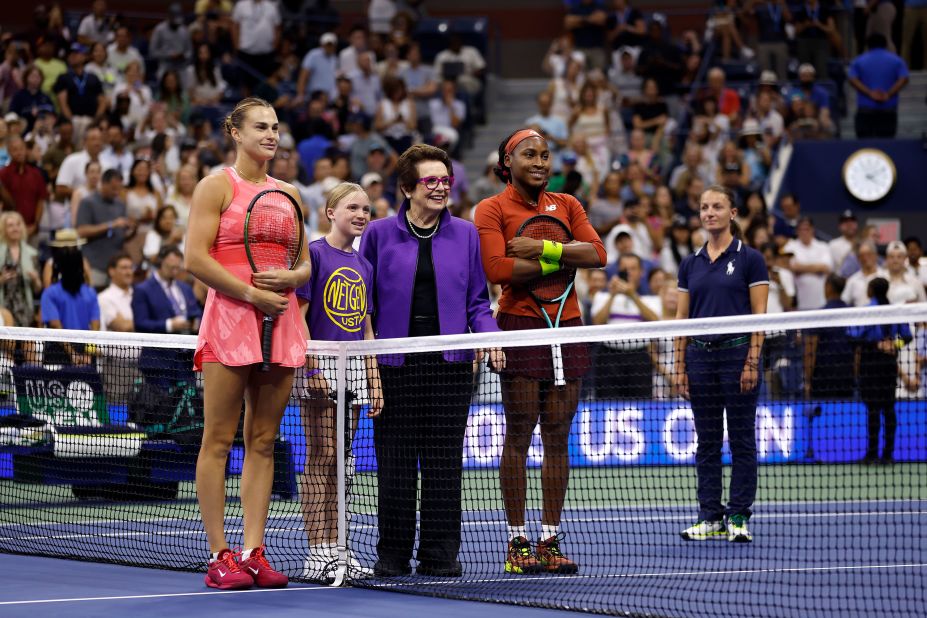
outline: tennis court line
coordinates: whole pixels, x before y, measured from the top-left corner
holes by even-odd
[[[314,591],[348,589],[329,586],[299,586],[286,588],[215,591],[210,591],[137,595],[115,596],[69,598],[57,599],[45,599],[14,601],[0,601],[0,606],[76,602],[142,599],[186,597],[194,596],[263,593],[302,591]]]
[[[920,511],[888,511],[866,512],[802,513],[776,513],[756,514],[752,516],[751,520],[805,519],[869,517],[914,515],[919,516],[927,515],[927,510]],[[653,521],[653,515],[569,518],[565,513],[562,522],[567,526],[572,523],[577,523],[646,522]],[[504,520],[472,520],[463,522],[461,526],[484,526],[488,525],[505,526],[508,522]],[[692,514],[684,515],[669,515],[659,517],[664,521],[692,521]],[[376,529],[378,525],[370,524],[352,524],[349,531],[360,530]]]
[[[99,533],[79,532],[53,535],[33,535],[18,537],[0,537],[0,542],[58,540],[98,538],[129,538],[141,536],[163,536],[172,537],[195,536],[205,536],[205,530],[155,531],[136,530],[132,531]],[[757,514],[751,518],[755,520],[846,518],[892,516],[927,516],[927,511],[880,511],[876,512],[794,513]],[[567,524],[600,523],[610,523],[619,522],[628,523],[653,521],[653,515],[632,516],[566,518],[563,522]],[[504,520],[471,520],[462,522],[462,527],[504,526],[508,523]],[[304,528],[289,528],[267,527],[265,533],[283,533],[294,532],[302,534]],[[660,517],[665,521],[691,521],[691,515],[674,515]],[[349,531],[372,530],[378,527],[374,524],[352,524]],[[226,534],[243,534],[243,528],[226,528]],[[89,524],[57,524],[64,526]],[[111,525],[115,522],[104,522]]]
[[[197,518],[185,517],[157,517],[126,520],[114,519],[99,519],[75,521],[64,524],[57,522],[0,523],[0,529],[7,527],[29,527],[74,525],[111,525],[125,521],[130,523],[149,524],[160,522],[188,522],[199,525],[201,521]],[[788,501],[763,501],[760,506],[786,506],[799,508],[831,504],[906,504],[923,503],[927,506],[927,499],[886,499],[864,500],[854,500]],[[564,514],[579,512],[645,510],[649,511],[660,510],[685,510],[690,511],[695,508],[695,504],[669,504],[644,503],[633,505],[615,505],[568,507],[564,509]],[[302,515],[278,515],[269,517],[270,520],[291,521],[302,521]],[[503,513],[501,508],[464,511],[465,516],[469,513]],[[376,513],[359,513],[352,513],[352,517],[374,517]],[[237,516],[226,517],[227,522],[241,521],[243,517]],[[17,506],[16,509],[35,510],[27,506]],[[769,514],[760,514],[753,517],[765,517]],[[480,520],[481,524],[486,522]]]
[[[910,504],[923,503],[927,506],[927,499],[916,498],[907,500],[896,498],[873,500],[782,500],[761,502],[760,506],[786,506],[799,508],[819,506],[830,504]],[[683,510],[690,511],[695,508],[695,504],[663,504],[646,503],[642,504],[618,504],[607,506],[591,506],[569,507],[564,509],[563,514],[604,511],[636,511]],[[180,521],[200,525],[200,519],[188,517],[149,517],[141,519],[91,519],[71,521],[63,525],[86,526],[129,523],[148,524],[163,522],[168,523]],[[40,521],[25,523],[1,523],[0,529],[16,527],[62,526],[62,521]],[[302,521],[302,515],[279,515],[268,517],[272,521]],[[464,517],[469,513],[502,513],[502,509],[478,509],[464,512]],[[377,513],[352,513],[351,517],[374,517]],[[226,522],[239,522],[243,519],[238,516],[226,517]],[[759,517],[779,516],[778,513],[763,513],[752,516]],[[30,507],[15,507],[28,510]],[[883,514],[892,514],[888,510]],[[905,511],[913,513],[920,511]],[[480,520],[481,524],[487,522]]]
[[[402,587],[414,587],[428,585],[456,586],[479,584],[538,580],[553,581],[572,579],[624,579],[703,576],[792,573],[829,572],[918,568],[927,567],[927,563],[914,563],[910,564],[866,565],[838,565],[823,567],[786,567],[763,569],[745,569],[701,571],[656,572],[613,574],[540,575],[528,577],[524,575],[466,580],[449,579],[411,582],[377,583],[377,588]]]
[[[698,571],[659,572],[595,575],[591,574],[577,575],[558,575],[555,580],[576,579],[623,579],[720,575],[730,575],[844,571],[916,568],[927,568],[927,563],[913,563],[911,564],[877,565],[841,565],[825,567],[795,567],[787,568]],[[0,606],[102,601],[192,597],[212,595],[271,593],[302,591],[347,590],[350,586],[341,587],[323,586],[304,586],[275,589],[262,589],[219,591],[210,591],[137,595],[63,598],[59,599],[37,599],[14,601],[0,601]],[[488,578],[462,581],[449,579],[413,582],[402,582],[378,584],[380,588],[437,585],[466,585],[533,580],[551,580],[550,574],[540,576],[528,576]]]

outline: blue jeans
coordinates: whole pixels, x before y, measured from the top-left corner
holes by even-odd
[[[749,347],[746,343],[737,347],[715,350],[704,350],[690,344],[686,350],[686,368],[697,439],[696,463],[698,483],[699,521],[716,521],[738,514],[750,517],[757,486],[757,459],[755,429],[758,388],[746,393],[741,392],[740,380]],[[732,456],[732,474],[729,500],[726,510],[722,504],[722,466],[721,459],[725,410],[727,417],[727,426]]]

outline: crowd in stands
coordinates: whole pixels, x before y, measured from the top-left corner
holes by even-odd
[[[146,320],[147,331],[193,332],[206,289],[192,279],[188,296],[173,258],[180,255],[193,189],[200,179],[234,160],[234,149],[218,131],[229,105],[249,93],[272,102],[281,121],[279,150],[269,173],[300,189],[310,239],[326,234],[328,222],[320,213],[327,193],[341,181],[355,180],[369,192],[377,218],[392,214],[398,206],[395,171],[398,154],[422,140],[449,150],[455,174],[450,207],[454,215],[470,219],[474,205],[503,188],[492,172],[497,155],[489,155],[483,175],[469,179],[459,157],[485,112],[486,62],[479,48],[456,34],[448,36],[443,51],[424,50],[415,37],[416,24],[427,15],[423,0],[371,0],[366,23],[347,24],[327,2],[279,3],[269,0],[198,0],[191,15],[174,3],[150,31],[108,10],[105,0],[94,0],[89,13],[70,21],[59,4],[37,5],[30,29],[0,35],[0,195],[4,212],[0,220],[0,310],[5,325],[139,331],[132,285],[151,278],[159,282],[177,315],[167,320]],[[915,31],[927,42],[924,8],[914,0],[897,16],[892,2],[855,2],[850,9],[817,0],[794,6],[783,1],[723,0],[709,13],[704,29],[673,33],[664,14],[646,14],[625,0],[571,0],[564,4],[563,33],[553,41],[541,64],[550,81],[523,122],[546,136],[555,164],[548,190],[576,195],[608,249],[608,266],[578,278],[588,324],[673,318],[676,272],[681,260],[703,244],[697,201],[705,186],[720,184],[738,193],[740,239],[764,252],[771,271],[770,312],[869,304],[865,284],[875,275],[889,279],[892,303],[924,300],[927,269],[918,237],[884,245],[873,227],[860,224],[852,211],[841,216],[839,234],[832,239],[801,213],[799,196],[786,195],[767,205],[765,189],[783,143],[838,137],[848,92],[857,97],[857,136],[895,136],[899,94],[907,82],[907,65],[927,51],[912,48]],[[922,329],[916,354],[927,368],[927,348]],[[893,21],[904,20],[901,41],[893,39]],[[671,388],[658,370],[654,388]],[[633,353],[667,354],[639,346]]]
[[[609,266],[581,277],[587,323],[606,324],[675,318],[676,272],[682,259],[705,244],[698,217],[700,193],[709,185],[721,184],[738,195],[738,238],[764,253],[771,275],[769,313],[871,304],[866,285],[876,276],[887,278],[891,303],[924,302],[927,267],[918,237],[889,242],[849,210],[840,216],[839,231],[815,229],[813,218],[803,215],[798,195],[780,195],[776,203],[767,203],[768,183],[782,145],[802,140],[839,138],[848,95],[856,96],[856,137],[895,137],[899,93],[908,83],[907,63],[927,60],[910,44],[921,21],[918,2],[906,3],[903,42],[893,38],[894,5],[890,2],[859,3],[849,11],[837,3],[723,0],[710,12],[704,30],[673,33],[664,14],[643,12],[626,1],[573,0],[565,3],[564,32],[552,42],[542,64],[551,81],[537,97],[537,112],[524,121],[546,136],[554,152],[556,172],[548,189],[571,193],[581,201],[608,250]],[[668,346],[640,341],[606,342],[599,347],[594,392],[599,397],[657,396],[670,391]],[[803,341],[783,338],[767,344],[767,385],[778,394],[811,385],[812,379],[801,374],[815,363],[805,356]],[[902,372],[898,388],[909,396],[927,393],[927,337],[920,327],[916,344],[906,348],[908,373]],[[650,361],[654,372],[640,372]]]
[[[185,296],[160,274],[165,256],[183,252],[183,239],[194,186],[206,175],[227,165],[235,150],[218,129],[232,103],[251,94],[272,102],[281,121],[280,147],[270,174],[297,186],[302,195],[309,235],[314,239],[326,233],[327,219],[318,215],[329,189],[342,180],[358,181],[372,194],[379,218],[391,213],[397,205],[394,169],[398,154],[414,143],[428,141],[457,155],[482,112],[485,61],[480,51],[452,32],[427,61],[412,33],[425,12],[422,2],[370,1],[368,22],[348,27],[327,3],[278,3],[272,0],[198,1],[191,15],[179,3],[168,6],[162,20],[151,28],[108,10],[105,0],[93,0],[89,13],[69,16],[58,3],[36,6],[31,28],[0,34],[0,198],[4,211],[0,234],[5,265],[0,298],[4,325],[139,331],[139,320],[133,320],[132,285],[149,278],[160,279],[167,297],[183,308]],[[463,165],[455,160],[454,208],[460,213],[471,207]],[[193,321],[179,318],[153,327],[156,332],[190,332]],[[66,285],[69,295],[53,291],[74,261],[84,266]],[[191,280],[199,303],[205,299],[205,288]]]

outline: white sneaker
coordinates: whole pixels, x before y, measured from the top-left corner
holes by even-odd
[[[303,577],[314,580],[320,581],[326,584],[330,584],[334,582],[337,568],[337,550],[334,548],[314,548],[314,550],[304,561]]]
[[[724,539],[727,535],[727,530],[723,521],[698,521],[696,524],[680,532],[680,536],[686,540],[698,540],[700,541],[712,539]]]
[[[747,526],[747,517],[739,514],[731,516],[728,520],[727,529],[728,542],[747,543],[752,542],[753,538]]]

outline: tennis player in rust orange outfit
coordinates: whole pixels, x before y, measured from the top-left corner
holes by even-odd
[[[555,385],[551,346],[506,349],[507,365],[501,380],[506,422],[506,432],[499,474],[508,525],[509,540],[505,570],[512,573],[558,572],[576,573],[579,566],[560,551],[560,520],[569,477],[568,442],[570,428],[579,400],[581,378],[590,366],[589,350],[585,344],[562,345],[565,385]],[[604,265],[607,252],[576,197],[545,191],[551,169],[551,155],[545,138],[535,131],[523,128],[501,142],[496,175],[507,184],[501,193],[478,203],[474,220],[480,234],[482,261],[489,280],[503,285],[497,318],[501,330],[539,329],[549,327],[540,307],[528,293],[525,284],[537,278],[553,274],[565,266],[576,268],[596,268]],[[526,461],[533,431],[539,420],[544,454],[541,476],[543,503],[540,539],[534,549],[529,541],[525,527]],[[565,224],[574,240],[563,244],[516,236],[523,222],[540,214],[555,217]],[[564,327],[582,325],[576,291],[570,291],[559,324]],[[558,304],[544,306],[554,324]]]

